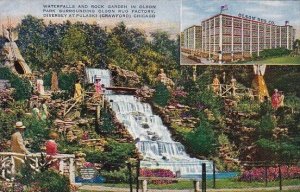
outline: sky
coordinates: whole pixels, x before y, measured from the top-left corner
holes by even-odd
[[[30,14],[39,18],[43,18],[43,5],[75,5],[76,7],[81,4],[94,5],[105,5],[106,8],[109,5],[155,5],[158,7],[155,10],[157,16],[153,19],[119,19],[87,18],[82,18],[68,19],[72,21],[78,21],[76,20],[92,23],[96,22],[102,26],[113,27],[117,23],[124,21],[127,26],[135,28],[140,28],[148,33],[158,30],[167,31],[170,35],[175,36],[180,33],[180,16],[181,0],[0,0],[0,25],[6,25],[7,21],[7,17],[9,17],[12,23],[15,25],[26,15]],[[62,22],[66,18],[60,19],[55,19],[51,18],[52,21],[57,22]],[[44,18],[47,24],[50,19]]]
[[[200,25],[201,21],[219,13],[220,13],[220,7],[227,4],[228,10],[224,11],[223,13],[236,16],[240,13],[257,17],[263,18],[269,21],[274,21],[276,25],[285,25],[285,21],[289,21],[289,24],[293,26],[296,30],[296,38],[300,39],[300,0],[295,0],[293,1],[287,0],[276,1],[266,0],[206,0],[182,0],[182,8],[181,31],[186,28],[192,25]]]

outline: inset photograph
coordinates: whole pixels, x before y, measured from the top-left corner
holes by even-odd
[[[299,9],[300,5],[300,1],[246,1],[229,0],[225,1],[183,0],[182,3],[181,36],[181,65],[201,65],[224,64],[300,64],[300,14]]]

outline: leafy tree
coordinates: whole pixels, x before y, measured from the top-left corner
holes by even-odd
[[[117,26],[112,29],[112,35],[116,37],[121,43],[130,53],[134,53],[136,52],[143,47],[146,43],[146,38],[145,33],[141,31],[138,29],[132,28],[134,29],[128,29],[125,24],[124,22],[120,22]]]
[[[90,63],[90,61],[88,57],[87,56],[87,35],[85,31],[81,29],[77,26],[72,25],[67,31],[62,40],[62,52],[64,56],[65,64],[72,64],[76,62],[77,61],[84,61],[88,63]]]
[[[151,33],[152,40],[151,42],[151,46],[153,50],[161,54],[164,58],[164,62],[161,63],[161,68],[165,69],[167,73],[169,70],[172,77],[174,77],[179,76],[178,71],[180,66],[179,62],[180,62],[179,45],[180,41],[179,40],[179,36],[177,36],[177,40],[172,40],[167,32],[160,31],[156,31],[156,32]]]
[[[22,19],[21,23],[18,27],[19,31],[19,41],[17,42],[21,52],[24,57],[25,61],[29,64],[31,68],[35,70],[44,68],[44,65],[47,60],[46,54],[45,40],[44,33],[46,25],[43,21],[43,19],[39,19],[30,15],[26,15],[24,19]]]
[[[121,42],[119,41],[117,37],[113,36],[111,36],[107,43],[107,52],[108,62],[119,66],[123,68],[123,69],[132,70],[134,71],[135,67],[137,64],[136,58],[135,58],[133,54],[130,54],[126,48],[123,48],[123,46]]]
[[[72,94],[74,90],[74,86],[77,79],[77,74],[75,73],[60,73],[59,76],[59,86],[62,90],[66,90],[69,94],[70,95]]]

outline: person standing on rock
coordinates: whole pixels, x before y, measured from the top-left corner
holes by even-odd
[[[22,135],[25,129],[25,127],[22,122],[16,122],[15,126],[16,130],[15,134],[14,132],[11,138],[11,151],[15,153],[25,154],[29,154],[30,153],[26,148],[23,139]],[[15,163],[15,167],[16,171],[20,170],[22,163],[23,156],[14,156]]]
[[[101,97],[102,93],[101,79],[99,78],[98,77],[95,81],[94,85],[95,91],[95,98],[99,99]]]
[[[213,92],[217,94],[219,93],[220,89],[220,82],[218,78],[218,75],[216,74],[213,80],[213,84],[212,82],[213,88]]]
[[[48,108],[46,104],[46,99],[44,99],[43,101],[42,99],[41,112],[41,120],[46,121],[46,119],[47,119],[49,115]]]
[[[83,90],[80,83],[80,80],[77,80],[75,86],[74,99],[76,99],[76,101],[81,101],[82,99],[83,94]]]
[[[40,111],[37,106],[37,104],[35,104],[33,105],[32,114],[35,119],[40,119],[41,118]]]

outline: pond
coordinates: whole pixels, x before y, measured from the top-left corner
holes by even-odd
[[[239,174],[239,172],[216,172],[216,179],[225,179],[237,177]],[[184,178],[201,178],[201,177],[200,173],[198,176],[198,174],[196,175],[185,175]],[[207,179],[212,179],[213,177],[213,175],[211,174],[207,174]]]

